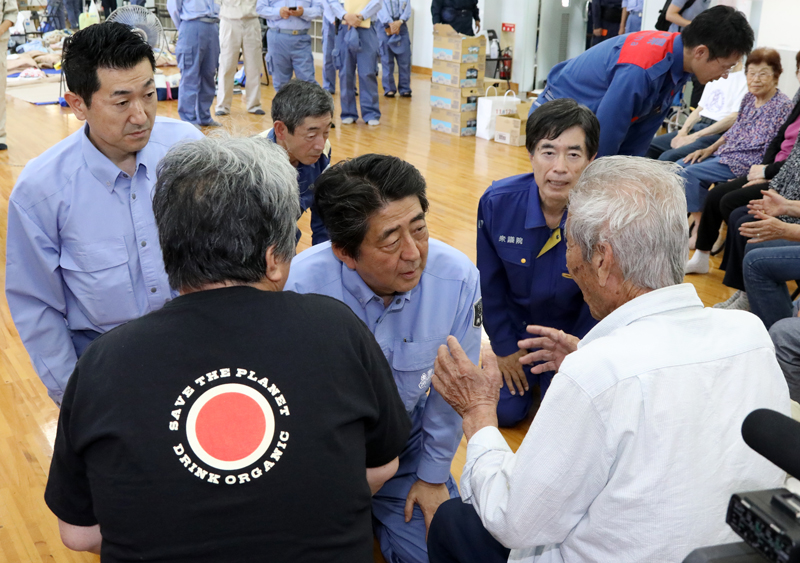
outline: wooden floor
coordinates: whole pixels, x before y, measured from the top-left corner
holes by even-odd
[[[382,119],[380,127],[370,127],[360,122],[356,125],[344,126],[339,123],[337,94],[337,127],[331,134],[334,161],[372,152],[396,155],[414,164],[427,179],[430,210],[428,221],[431,236],[454,246],[475,260],[475,221],[478,198],[493,180],[531,171],[525,147],[514,147],[474,138],[460,138],[429,130],[429,77],[415,74],[412,78],[413,98],[381,98]],[[0,562],[38,562],[98,561],[96,556],[71,552],[61,545],[55,518],[43,502],[43,493],[50,462],[58,412],[35,374],[15,329],[3,293],[0,299],[0,471]],[[5,244],[8,197],[25,163],[82,126],[68,110],[55,106],[35,106],[8,96],[8,124],[9,150],[0,152],[0,280],[5,287]],[[251,135],[271,127],[271,119],[247,114],[237,94],[230,117],[218,118],[232,135]],[[713,267],[711,274],[686,278],[697,286],[700,296],[707,305],[726,299],[733,292],[721,285],[721,272]],[[513,450],[518,447],[530,422],[504,432]],[[465,446],[463,442],[453,463],[453,475],[460,478],[465,456]],[[159,115],[177,118],[177,102],[159,103]],[[301,223],[303,234],[300,251],[310,244],[307,213]],[[268,114],[274,89],[262,88],[264,107]]]

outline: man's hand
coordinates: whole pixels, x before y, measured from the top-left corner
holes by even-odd
[[[773,217],[777,217],[783,215],[788,215],[788,200],[772,189],[767,190],[760,190],[764,197],[759,200],[753,200],[748,204],[749,212],[752,216],[757,212]]]
[[[598,37],[602,36],[602,28],[594,28],[593,31],[593,35]]]
[[[415,504],[419,505],[424,517],[426,528],[426,539],[430,524],[438,507],[444,502],[450,499],[450,495],[448,490],[446,484],[432,484],[421,480],[417,480],[410,489],[405,506],[405,523],[410,522],[413,514],[413,509]]]
[[[279,14],[282,19],[287,19],[292,16],[292,12],[290,11],[288,7],[281,7],[279,11]]]
[[[480,20],[475,20],[475,33],[481,32],[480,31],[481,27],[481,23]]]
[[[358,27],[362,23],[363,19],[360,14],[353,14],[347,13],[343,19],[344,23],[350,27]]]
[[[297,17],[302,17],[304,13],[304,8],[301,6],[297,6],[293,11],[292,15],[293,15]]]
[[[780,220],[757,211],[752,213],[758,220],[742,224],[739,229],[742,236],[749,238],[748,243],[757,243],[786,238],[787,230],[787,224]]]
[[[765,180],[765,171],[766,165],[752,165],[749,170],[747,177],[748,181],[761,180]]]
[[[682,147],[691,143],[695,140],[692,135],[686,134],[680,132],[671,140],[670,145],[672,149],[677,149]]]
[[[693,164],[697,162],[701,162],[714,154],[715,150],[708,150],[712,148],[710,147],[698,150],[691,153],[684,158],[682,162],[689,164]]]
[[[553,328],[535,325],[529,325],[526,329],[528,333],[535,334],[540,336],[523,340],[517,344],[522,348],[538,348],[540,349],[522,357],[521,362],[525,364],[532,364],[539,361],[545,362],[531,367],[531,373],[538,374],[549,371],[558,371],[565,357],[576,350],[580,339],[564,332]]]
[[[483,369],[472,364],[455,337],[449,335],[446,346],[440,345],[434,365],[433,386],[463,419],[463,430],[468,441],[475,432],[486,426],[497,426],[497,416],[496,412],[501,384],[501,377],[497,364],[496,357],[489,347],[483,351]]]
[[[398,34],[402,25],[403,22],[400,20],[396,20],[392,22],[391,21],[390,26],[391,34],[394,35]]]
[[[519,391],[520,396],[524,395],[525,391],[529,391],[529,385],[521,363],[519,359],[527,354],[527,350],[521,349],[510,355],[502,357],[497,357],[497,365],[509,390],[512,395],[516,395],[515,386]]]

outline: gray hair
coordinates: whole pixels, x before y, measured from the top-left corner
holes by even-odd
[[[301,125],[306,118],[325,116],[329,114],[333,117],[335,110],[332,95],[316,83],[310,83],[294,79],[283,85],[272,101],[271,114],[273,122],[280,121],[285,124],[290,134],[294,134],[296,128]]]
[[[598,159],[587,167],[570,194],[568,238],[580,247],[584,262],[589,261],[599,243],[609,243],[625,280],[640,288],[656,289],[682,283],[688,252],[687,207],[683,180],[679,173],[680,165],[643,158],[624,156],[612,156]]]
[[[228,138],[218,136],[174,145],[159,164],[153,206],[165,267],[171,286],[176,289],[197,289],[209,283],[231,282],[238,283],[254,283],[262,280],[266,272],[266,250],[273,246],[276,258],[287,262],[294,256],[296,221],[300,214],[297,174],[283,149],[266,139],[248,138]]]

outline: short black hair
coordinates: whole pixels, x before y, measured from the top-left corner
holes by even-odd
[[[598,119],[590,109],[570,98],[559,98],[543,104],[532,113],[528,120],[526,128],[526,149],[532,155],[539,141],[545,139],[552,140],[557,138],[568,129],[576,126],[581,127],[585,134],[585,144],[588,158],[594,157],[597,153],[599,145],[600,127]]]
[[[370,218],[389,203],[413,196],[418,198],[423,212],[427,212],[429,204],[426,195],[426,183],[420,172],[412,165],[394,156],[375,154],[366,154],[353,159],[341,162],[327,169],[314,183],[315,205],[327,229],[332,244],[341,249],[343,253],[355,259],[359,256],[360,247],[368,231]]]
[[[87,107],[91,107],[91,97],[101,88],[97,72],[98,68],[115,69],[131,69],[147,59],[155,72],[155,59],[152,49],[143,36],[133,30],[130,26],[116,22],[105,22],[89,26],[64,39],[62,59],[62,70],[69,90],[82,98]]]
[[[272,101],[271,114],[273,122],[280,121],[286,125],[288,132],[293,135],[297,127],[301,125],[306,118],[310,117],[314,118],[329,115],[333,117],[335,111],[333,99],[331,94],[316,83],[311,83],[295,79],[293,79],[283,85]]]
[[[726,58],[736,54],[745,56],[752,50],[754,43],[754,32],[743,13],[729,6],[719,5],[704,11],[699,14],[682,30],[681,35],[684,47],[691,49],[705,44],[709,51],[709,59]]]

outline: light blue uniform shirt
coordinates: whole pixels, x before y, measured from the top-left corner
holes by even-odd
[[[76,350],[71,338],[73,331],[87,330],[103,333],[125,322],[160,308],[177,293],[171,292],[165,272],[151,202],[158,162],[177,141],[204,138],[191,124],[157,116],[148,144],[137,154],[135,175],[130,178],[98,150],[87,137],[87,125],[28,163],[20,175],[9,199],[6,274],[6,295],[14,322],[34,366],[52,398],[59,402],[77,360]]]
[[[622,7],[627,9],[629,13],[630,12],[637,13],[641,13],[643,9],[643,4],[644,0],[622,0]]]
[[[323,14],[324,18],[327,22],[331,24],[335,23],[336,16],[334,13],[328,0],[320,0],[323,10]],[[337,0],[336,1],[341,5],[341,3]]]
[[[381,8],[382,0],[371,0],[367,5],[360,13],[365,20],[368,19],[373,18],[377,15]],[[323,2],[327,2],[335,17],[341,19],[343,19],[346,12],[343,5],[337,0],[320,0]]]
[[[381,8],[376,19],[382,24],[387,24],[397,20],[401,20],[407,22],[411,15],[411,4],[410,0],[383,0]]]
[[[180,29],[180,22],[185,21],[206,18],[219,19],[219,13],[220,5],[214,0],[167,0],[167,9],[176,28]]]
[[[355,271],[350,269],[335,257],[328,242],[309,248],[294,258],[285,289],[303,293],[316,293],[331,296],[347,304],[372,332],[391,366],[400,396],[415,428],[421,426],[422,446],[416,460],[401,459],[401,468],[396,476],[415,472],[418,478],[431,483],[444,483],[449,476],[451,464],[462,435],[461,418],[431,385],[434,361],[439,347],[451,334],[458,339],[472,362],[478,362],[481,335],[480,290],[478,271],[465,255],[444,243],[430,239],[427,263],[419,284],[407,293],[397,294],[389,306],[369,288]],[[417,439],[412,433],[409,443]]]
[[[697,15],[706,10],[710,7],[711,0],[696,0],[689,8],[685,9],[680,14],[682,17],[690,21],[694,19]],[[682,9],[688,2],[688,0],[672,0],[671,5],[674,5]],[[682,30],[682,28],[676,24],[672,23],[668,31],[673,32],[677,32]]]
[[[309,29],[311,21],[316,18],[322,16],[323,8],[321,2],[326,0],[258,0],[256,8],[257,13],[268,21],[269,27],[274,29],[297,30],[304,30]],[[283,7],[303,7],[304,11],[302,17],[292,16],[286,19],[281,18],[279,9]]]

